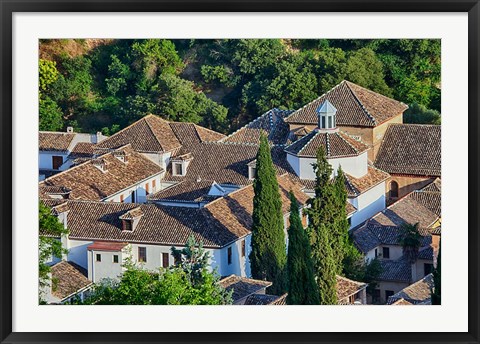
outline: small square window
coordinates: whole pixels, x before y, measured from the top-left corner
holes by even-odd
[[[389,259],[390,257],[389,251],[389,247],[383,247],[383,258]]]
[[[97,262],[101,262],[101,254],[96,254],[96,260]]]
[[[174,163],[174,173],[175,171],[174,175],[177,175],[182,176],[183,174],[183,168],[182,163]]]
[[[146,247],[138,247],[138,261],[141,262],[147,262]]]
[[[246,253],[246,242],[244,239],[242,242],[242,251],[241,249],[242,253],[242,257],[245,257]]]
[[[162,267],[164,268],[168,268],[169,266],[169,253],[162,253]]]
[[[230,246],[228,249],[228,265],[231,265],[232,261],[232,249]]]
[[[117,255],[113,255],[113,263],[118,263],[119,261],[119,256]]]
[[[390,290],[385,290],[385,301],[389,301],[388,300],[389,297],[394,295],[394,291]]]

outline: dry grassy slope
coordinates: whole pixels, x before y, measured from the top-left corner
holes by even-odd
[[[70,57],[73,57],[85,54],[91,50],[98,46],[103,45],[109,44],[115,40],[111,39],[53,39],[49,40],[41,40],[39,46],[39,59],[58,61],[60,57],[65,54]]]

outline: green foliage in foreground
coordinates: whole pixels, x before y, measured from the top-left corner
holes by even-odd
[[[201,245],[197,245],[192,236],[187,242],[186,248],[182,250],[172,249],[177,262],[175,266],[157,271],[149,271],[133,264],[132,259],[127,259],[124,265],[125,271],[119,280],[113,279],[106,279],[96,286],[91,296],[85,300],[84,304],[111,305],[226,305],[232,303],[231,292],[228,292],[218,284],[219,278],[215,272],[209,272],[207,268],[208,260],[208,252],[204,251]]]
[[[437,260],[437,265],[433,272],[433,287],[431,293],[431,300],[433,305],[441,305],[441,245],[439,248]]]

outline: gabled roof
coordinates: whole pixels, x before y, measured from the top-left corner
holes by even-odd
[[[431,304],[431,289],[433,286],[433,275],[429,274],[422,279],[412,284],[393,295],[388,298],[387,304],[399,304],[398,301],[403,300],[411,304]]]
[[[391,174],[401,174],[441,177],[441,125],[401,124],[390,124],[386,132],[375,160],[375,166]]]
[[[185,180],[178,183],[157,192],[148,196],[148,201],[164,201],[197,202],[201,202],[210,201],[222,196],[214,196],[208,195],[209,191],[212,186],[213,182],[209,181],[203,181]]]
[[[133,149],[140,152],[169,152],[174,150],[180,148],[181,144],[171,128],[170,123],[157,116],[150,114],[137,121],[120,131],[99,143],[96,148],[105,149],[115,149],[123,146],[130,143]]]
[[[286,300],[287,294],[284,294],[280,296],[275,295],[261,294],[253,294],[249,296],[246,298],[244,305],[286,305]]]
[[[228,291],[233,290],[232,298],[234,303],[250,295],[255,294],[263,290],[272,285],[272,282],[265,281],[248,278],[235,275],[231,275],[219,281],[219,284]]]
[[[363,282],[360,282],[349,279],[348,278],[337,275],[336,278],[337,295],[337,299],[340,301],[349,297],[357,293],[363,289],[367,288],[367,284]]]
[[[95,152],[95,145],[94,143],[86,142],[78,142],[73,148],[69,155],[70,160],[71,159],[82,158],[89,158],[93,156]]]
[[[307,157],[312,158],[316,157],[317,151],[322,146],[326,154],[327,158],[334,158],[341,157],[356,156],[366,151],[369,147],[362,142],[357,140],[345,133],[340,131],[334,132],[327,132],[315,130],[289,145],[285,149],[286,152],[300,157]]]
[[[90,160],[50,177],[39,183],[40,190],[45,190],[45,187],[65,187],[71,190],[69,198],[72,199],[95,200],[102,200],[119,192],[130,186],[135,184],[147,178],[162,172],[162,168],[147,158],[133,150],[129,145],[118,150],[128,153],[128,163],[125,163],[114,157],[112,152],[103,155],[98,159],[103,159],[107,167],[107,171],[103,172],[94,166],[95,160]]]
[[[332,103],[337,110],[336,117],[337,126],[349,126],[374,127],[402,113],[409,107],[402,103],[369,90],[345,80],[326,93],[303,107],[294,112],[285,119],[286,123],[309,124],[316,125],[318,122],[317,108],[326,100]]]
[[[220,140],[220,142],[229,142],[260,144],[260,136],[262,133],[266,134],[269,140],[273,144],[283,144],[287,143],[289,134],[289,125],[284,121],[284,117],[291,113],[293,111],[287,110],[272,109],[267,112],[228,136]]]
[[[387,173],[368,164],[367,175],[357,178],[345,173],[346,185],[347,192],[349,197],[356,197],[382,182],[388,179],[391,176]]]
[[[439,217],[441,217],[441,183],[439,177],[433,182],[420,190],[415,190],[407,196],[411,198],[417,202]]]
[[[91,285],[92,283],[87,277],[87,273],[85,269],[72,262],[62,261],[51,267],[52,280],[53,279],[56,281],[55,286],[57,288],[52,288],[52,295],[60,300],[60,301],[77,292]]]
[[[192,123],[180,122],[168,122],[178,140],[181,144],[188,146],[197,144],[203,142],[215,142],[225,137],[225,135]]]
[[[39,151],[54,151],[67,152],[71,143],[75,137],[75,133],[50,132],[41,131],[39,134]]]
[[[381,272],[378,278],[379,281],[389,281],[409,283],[412,277],[411,264],[407,260],[405,256],[403,256],[397,260],[380,260],[381,268]]]

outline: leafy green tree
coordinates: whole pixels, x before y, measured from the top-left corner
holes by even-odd
[[[403,117],[404,123],[425,124],[432,124],[441,125],[441,117],[439,112],[435,110],[431,109],[427,109],[424,105],[414,103],[409,105],[409,108],[404,112]]]
[[[391,91],[384,79],[384,69],[383,64],[377,57],[374,51],[368,48],[363,48],[349,53],[346,69],[346,76],[348,80],[366,88],[384,95],[389,96],[391,95]]]
[[[125,91],[127,87],[128,82],[131,76],[130,67],[122,62],[116,55],[111,55],[111,59],[112,61],[108,67],[108,76],[105,80],[107,90],[111,95],[115,96],[118,92]]]
[[[201,241],[198,246],[193,235],[191,235],[187,240],[185,248],[179,250],[172,246],[171,251],[177,266],[182,268],[185,273],[190,277],[192,285],[198,285],[203,283],[202,277],[202,273],[204,269],[208,266],[209,255],[210,254],[203,249],[203,244]]]
[[[279,192],[279,188],[274,166],[272,161],[270,147],[266,136],[262,135],[260,139],[260,146],[257,154],[256,163],[256,174],[253,187],[255,193],[253,201],[253,214],[252,235],[251,244],[252,250],[249,257],[251,266],[252,276],[257,279],[270,281],[274,284],[269,288],[269,292],[273,294],[283,294],[286,289],[286,278],[285,271],[287,258],[286,253],[283,215],[281,198]]]
[[[55,101],[53,101],[50,97],[46,96],[39,101],[39,130],[46,131],[57,131],[61,129],[64,125],[62,116],[62,112],[60,108]]]
[[[406,223],[402,225],[401,230],[402,230],[400,242],[403,250],[403,254],[406,258],[411,265],[416,262],[418,256],[419,248],[421,247],[422,239],[423,238],[418,229],[419,223],[411,224]]]
[[[42,301],[43,293],[43,289],[51,284],[50,273],[51,269],[48,263],[48,261],[54,257],[61,258],[63,254],[67,254],[69,252],[62,247],[61,237],[68,234],[68,230],[59,221],[57,217],[51,214],[51,209],[47,207],[41,202],[39,202],[39,297]]]
[[[323,49],[315,53],[314,58],[316,68],[316,72],[318,80],[318,95],[322,94],[326,92],[346,78],[346,71],[347,61],[345,52],[339,48],[329,48],[327,49]]]
[[[331,214],[334,213],[335,205],[332,201],[334,193],[334,186],[330,181],[330,176],[333,171],[325,156],[322,146],[317,153],[317,161],[313,165],[314,170],[316,177],[315,188],[315,197],[309,200],[310,208],[306,210],[309,217],[309,227],[310,239],[312,250],[312,257],[317,285],[318,285],[320,297],[320,304],[337,304],[336,283],[336,275],[339,268],[337,264],[332,246],[333,239],[332,238],[333,234],[331,228]]]
[[[290,227],[288,231],[288,249],[287,264],[288,286],[287,304],[295,305],[316,304],[320,304],[319,293],[315,280],[309,239],[307,234],[302,225],[299,213],[299,206],[294,194],[290,191],[290,198],[291,202],[290,211]]]
[[[48,90],[49,86],[55,82],[58,78],[59,73],[56,67],[56,62],[42,59],[39,59],[39,89],[40,93]]]
[[[436,267],[433,272],[433,287],[431,293],[431,300],[433,305],[440,305],[441,303],[441,245],[439,248],[437,259],[437,263]]]
[[[272,69],[275,65],[283,56],[286,52],[285,47],[279,39],[241,39],[239,40],[231,40],[231,49],[233,50],[232,61],[239,69],[242,74],[253,75],[260,73],[268,76],[269,69]]]

